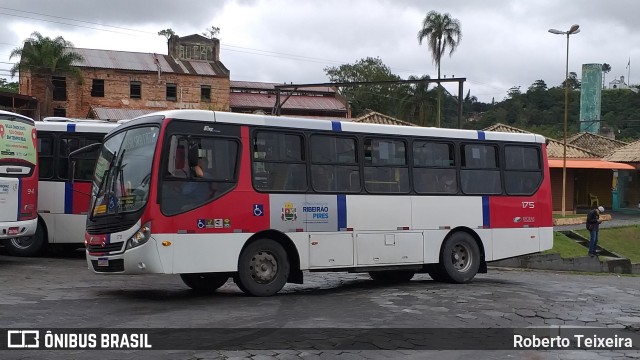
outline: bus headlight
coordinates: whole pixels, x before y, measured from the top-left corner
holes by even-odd
[[[132,236],[128,241],[125,250],[128,250],[142,245],[148,241],[150,237],[151,231],[151,226],[150,222],[147,222],[135,233]]]

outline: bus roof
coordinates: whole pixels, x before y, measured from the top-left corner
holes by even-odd
[[[545,138],[541,135],[530,133],[514,133],[473,130],[467,130],[427,127],[413,127],[393,125],[358,123],[346,121],[342,118],[331,120],[249,114],[225,112],[218,112],[203,110],[169,110],[146,114],[133,120],[137,120],[159,115],[169,118],[248,125],[280,127],[331,131],[409,136],[423,136],[474,140],[481,139],[485,140],[541,143],[545,143]],[[133,121],[134,124],[140,121]]]
[[[6,115],[18,117],[24,120],[28,120],[33,122],[34,120],[26,116],[8,111],[0,110],[0,115]]]
[[[37,131],[67,132],[68,133],[107,133],[118,126],[120,124],[109,122],[75,122],[39,121],[35,123]]]

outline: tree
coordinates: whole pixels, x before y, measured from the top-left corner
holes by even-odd
[[[398,99],[397,92],[393,89],[398,87],[394,85],[373,85],[368,85],[341,87],[339,89],[340,93],[351,103],[352,113],[356,115],[362,114],[366,108],[387,114],[391,114],[396,111]],[[337,67],[326,67],[324,70],[328,77],[330,82],[372,82],[379,81],[400,80],[399,76],[392,74],[390,69],[378,58],[367,57],[360,60],[353,64],[344,64]]]
[[[455,51],[462,37],[460,21],[451,17],[449,13],[441,14],[435,11],[429,11],[423,21],[422,27],[417,36],[420,46],[426,38],[433,61],[437,65],[438,79],[441,77],[441,59],[447,49],[449,49],[449,57]],[[438,83],[437,125],[440,126],[442,89],[440,83]]]
[[[411,122],[418,125],[425,126],[429,125],[429,119],[433,119],[433,110],[434,98],[433,94],[429,89],[429,82],[425,81],[426,82],[412,83],[400,88],[399,93],[401,97],[399,104],[398,115],[401,119]],[[420,77],[411,75],[407,80],[429,80],[430,78],[427,74]]]
[[[19,91],[19,82],[9,82],[4,78],[0,78],[0,91],[8,92],[13,93],[18,93]]]
[[[170,28],[159,31],[158,34],[160,36],[164,36],[167,40],[168,41],[171,37],[171,36],[175,35],[175,32]]]
[[[567,82],[569,89],[575,90],[580,89],[581,85],[581,83],[579,79],[578,81],[578,77],[576,72],[569,72],[569,74],[568,79],[562,82],[562,87],[566,86],[565,85],[565,81],[567,81]]]
[[[606,88],[606,81],[605,83],[606,78],[606,74],[611,71],[612,68],[611,68],[610,64],[606,63],[603,63],[602,67],[603,77],[603,89]]]
[[[217,37],[217,36],[220,32],[220,28],[219,27],[211,26],[211,27],[204,30],[206,31],[202,33],[202,35],[212,40]]]
[[[46,86],[45,94],[44,111],[41,112],[46,116],[50,115],[51,100],[54,87],[52,80],[53,75],[63,75],[70,74],[76,78],[78,82],[82,82],[82,76],[80,70],[72,64],[84,61],[84,58],[78,53],[73,50],[73,44],[60,36],[53,39],[49,37],[45,37],[36,31],[32,33],[30,37],[24,41],[24,46],[15,48],[12,51],[9,58],[19,57],[20,61],[15,64],[10,70],[11,76],[14,77],[16,73],[28,71],[34,76],[44,78]]]

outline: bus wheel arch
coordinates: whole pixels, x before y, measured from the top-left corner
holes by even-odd
[[[429,272],[434,280],[455,283],[466,283],[471,281],[478,272],[486,272],[485,251],[482,241],[476,232],[466,227],[458,227],[449,232],[442,243],[439,253],[439,263],[431,268]]]
[[[294,244],[288,236],[276,230],[266,230],[252,235],[245,243],[240,253],[238,261],[238,271],[234,277],[234,281],[242,291],[250,295],[259,296],[271,296],[280,290],[286,282],[302,281],[302,274],[300,270],[300,259]],[[262,275],[269,276],[271,271],[276,271],[272,279],[265,280],[260,278]],[[256,265],[261,265],[263,270],[258,270]]]
[[[11,239],[6,242],[5,246],[7,250],[11,255],[25,257],[36,256],[42,254],[48,245],[48,231],[45,223],[39,215],[38,217],[36,233],[32,236],[28,237]]]

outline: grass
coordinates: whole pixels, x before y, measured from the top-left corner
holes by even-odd
[[[547,254],[558,253],[563,258],[572,258],[584,256],[587,256],[588,249],[575,241],[558,232],[554,232],[554,237],[553,248],[549,250],[543,252],[543,254]]]
[[[630,259],[631,263],[640,263],[640,226],[634,226],[599,229],[599,238],[598,245],[619,255]],[[589,239],[589,234],[587,230],[578,230],[577,233],[586,238]],[[554,249],[555,247],[555,237],[554,239]]]

